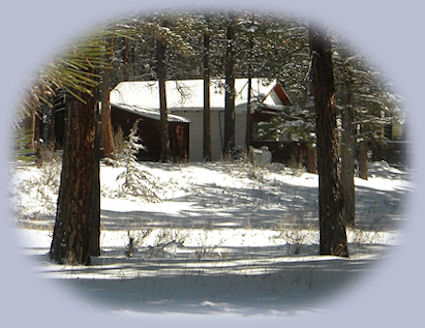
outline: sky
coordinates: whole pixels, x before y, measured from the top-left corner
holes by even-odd
[[[424,5],[419,1],[361,1],[352,2],[323,0],[319,1],[309,0],[251,1],[217,0],[216,5],[223,3],[235,9],[247,6],[264,9],[274,12],[280,11],[304,16],[328,26],[369,56],[371,62],[382,68],[404,98],[410,121],[409,129],[416,144],[414,149],[416,154],[411,162],[417,171],[415,181],[418,191],[407,203],[411,221],[407,228],[403,246],[394,253],[394,259],[381,264],[375,275],[353,290],[349,290],[331,305],[328,312],[310,316],[282,318],[254,316],[250,317],[216,316],[207,318],[195,316],[181,315],[172,317],[147,315],[135,318],[118,318],[109,314],[93,313],[70,295],[62,295],[61,290],[52,283],[35,277],[31,272],[30,265],[16,255],[16,238],[10,228],[9,218],[10,214],[7,210],[7,149],[10,144],[10,124],[22,84],[63,45],[93,26],[134,9],[149,11],[169,8],[170,1],[152,0],[139,1],[133,0],[110,1],[92,0],[55,1],[51,0],[32,2],[17,0],[7,4],[1,11],[0,24],[2,36],[1,67],[2,76],[0,90],[3,102],[1,108],[4,119],[0,120],[0,176],[2,208],[2,220],[0,234],[2,261],[0,284],[2,292],[0,307],[2,321],[16,326],[51,327],[58,321],[64,321],[63,327],[97,323],[105,328],[134,322],[153,323],[157,326],[187,326],[198,325],[201,321],[203,326],[236,325],[247,327],[269,324],[285,323],[292,327],[328,326],[343,320],[346,327],[357,327],[362,324],[392,327],[403,325],[411,325],[422,318],[421,306],[424,289],[423,277],[424,267],[420,260],[423,247],[421,241],[425,224],[421,214],[425,212],[425,205],[422,200],[425,183],[424,173],[417,170],[425,166],[424,150],[417,143],[422,138],[423,106],[423,78],[424,74],[422,32],[425,26],[423,20]],[[192,8],[199,0],[173,1],[184,8]]]

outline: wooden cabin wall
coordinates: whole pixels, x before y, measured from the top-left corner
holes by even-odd
[[[120,126],[121,128],[125,139],[130,132],[134,122],[139,118],[140,120],[138,127],[138,134],[141,140],[141,143],[147,150],[141,150],[138,156],[139,160],[155,161],[159,160],[160,151],[159,128],[159,121],[144,117],[140,117],[139,115],[116,108],[112,105],[111,112],[111,123],[115,134]]]
[[[160,161],[160,121],[154,119],[145,117],[111,106],[111,119],[114,132],[116,132],[120,125],[125,137],[129,134],[129,133],[135,120],[140,119],[138,127],[138,133],[142,144],[146,149],[139,152],[138,159],[145,161]],[[184,162],[188,160],[189,152],[189,123],[181,122],[169,122],[170,150],[170,158],[175,162]]]

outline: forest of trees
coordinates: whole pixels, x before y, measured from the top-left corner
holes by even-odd
[[[54,118],[52,103],[59,93],[66,93],[66,113],[61,178],[54,232],[50,253],[52,260],[61,263],[89,264],[91,256],[99,256],[100,202],[99,161],[102,157],[115,157],[109,109],[109,91],[121,81],[154,80],[159,82],[161,141],[161,161],[169,162],[168,115],[165,81],[175,79],[204,79],[204,160],[211,160],[211,138],[209,92],[210,79],[223,79],[225,84],[224,155],[235,151],[235,78],[256,78],[276,79],[290,95],[293,105],[287,108],[287,115],[303,119],[289,122],[280,116],[262,128],[277,139],[286,132],[293,140],[307,143],[312,164],[309,169],[319,174],[319,189],[320,254],[348,256],[345,226],[355,224],[354,201],[354,162],[357,157],[361,177],[367,178],[368,144],[384,141],[383,126],[397,119],[399,106],[397,97],[383,81],[378,72],[364,62],[363,58],[326,31],[311,27],[307,22],[250,13],[223,12],[219,13],[198,13],[160,14],[148,17],[135,16],[100,28],[85,39],[72,45],[40,71],[37,80],[31,84],[21,110],[25,123],[32,131],[33,142],[30,147],[37,149],[39,145],[38,121],[44,116]],[[248,82],[248,107],[254,103]],[[44,140],[44,147],[52,143],[54,133],[49,133],[49,140]],[[246,144],[251,144],[247,133]],[[247,114],[247,127],[251,123]]]

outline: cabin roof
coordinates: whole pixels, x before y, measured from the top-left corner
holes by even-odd
[[[135,81],[133,82],[121,82],[111,91],[110,98],[111,104],[129,106],[133,109],[159,112],[158,81]],[[203,80],[180,80],[166,81],[167,107],[170,112],[177,110],[196,111],[203,109]],[[265,104],[274,105],[288,105],[290,102],[282,87],[277,87],[276,80],[271,80],[256,78],[252,78],[252,97]],[[212,111],[224,109],[224,91],[225,81],[212,79],[210,85],[210,106]],[[235,102],[236,110],[246,111],[247,95],[248,79],[235,79],[235,87],[236,93]]]
[[[111,101],[111,105],[116,107],[120,109],[140,116],[156,120],[160,120],[160,115],[159,111],[152,110],[141,108],[140,106],[124,104],[122,103],[112,103]],[[182,116],[172,115],[168,114],[167,116],[169,122],[174,122],[189,123],[192,122],[188,119],[181,117]]]

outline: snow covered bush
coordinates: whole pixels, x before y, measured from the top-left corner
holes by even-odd
[[[199,260],[215,258],[222,258],[221,252],[217,249],[223,244],[223,240],[214,241],[210,238],[209,233],[210,231],[207,229],[201,232],[198,237],[198,245],[195,249],[195,254],[194,252],[195,257]]]
[[[144,229],[137,231],[133,231],[130,233],[129,229],[127,232],[128,242],[126,246],[124,254],[128,257],[132,257],[133,253],[135,252],[137,247],[141,246],[146,238],[152,233],[152,229]]]
[[[142,197],[149,202],[157,202],[162,201],[155,190],[157,185],[153,176],[147,171],[141,169],[137,162],[137,155],[143,147],[137,134],[139,120],[136,120],[129,134],[128,138],[125,142],[126,146],[121,154],[117,154],[116,159],[119,165],[124,167],[124,171],[118,175],[116,179],[120,186],[119,197],[125,197],[126,195],[130,195],[138,197]]]
[[[14,201],[15,211],[19,214],[32,212],[34,217],[38,213],[43,212],[44,214],[56,210],[57,193],[59,189],[61,168],[61,157],[59,153],[49,153],[45,158],[43,164],[40,168],[26,165],[22,166],[18,166],[15,170],[11,188]],[[30,207],[34,208],[31,211]]]
[[[279,238],[283,238],[289,247],[289,249],[293,255],[300,255],[305,247],[311,242],[311,237],[313,228],[311,223],[306,223],[302,215],[299,215],[299,219],[296,228],[289,228],[287,224],[282,220],[279,223],[276,228],[280,233]]]

